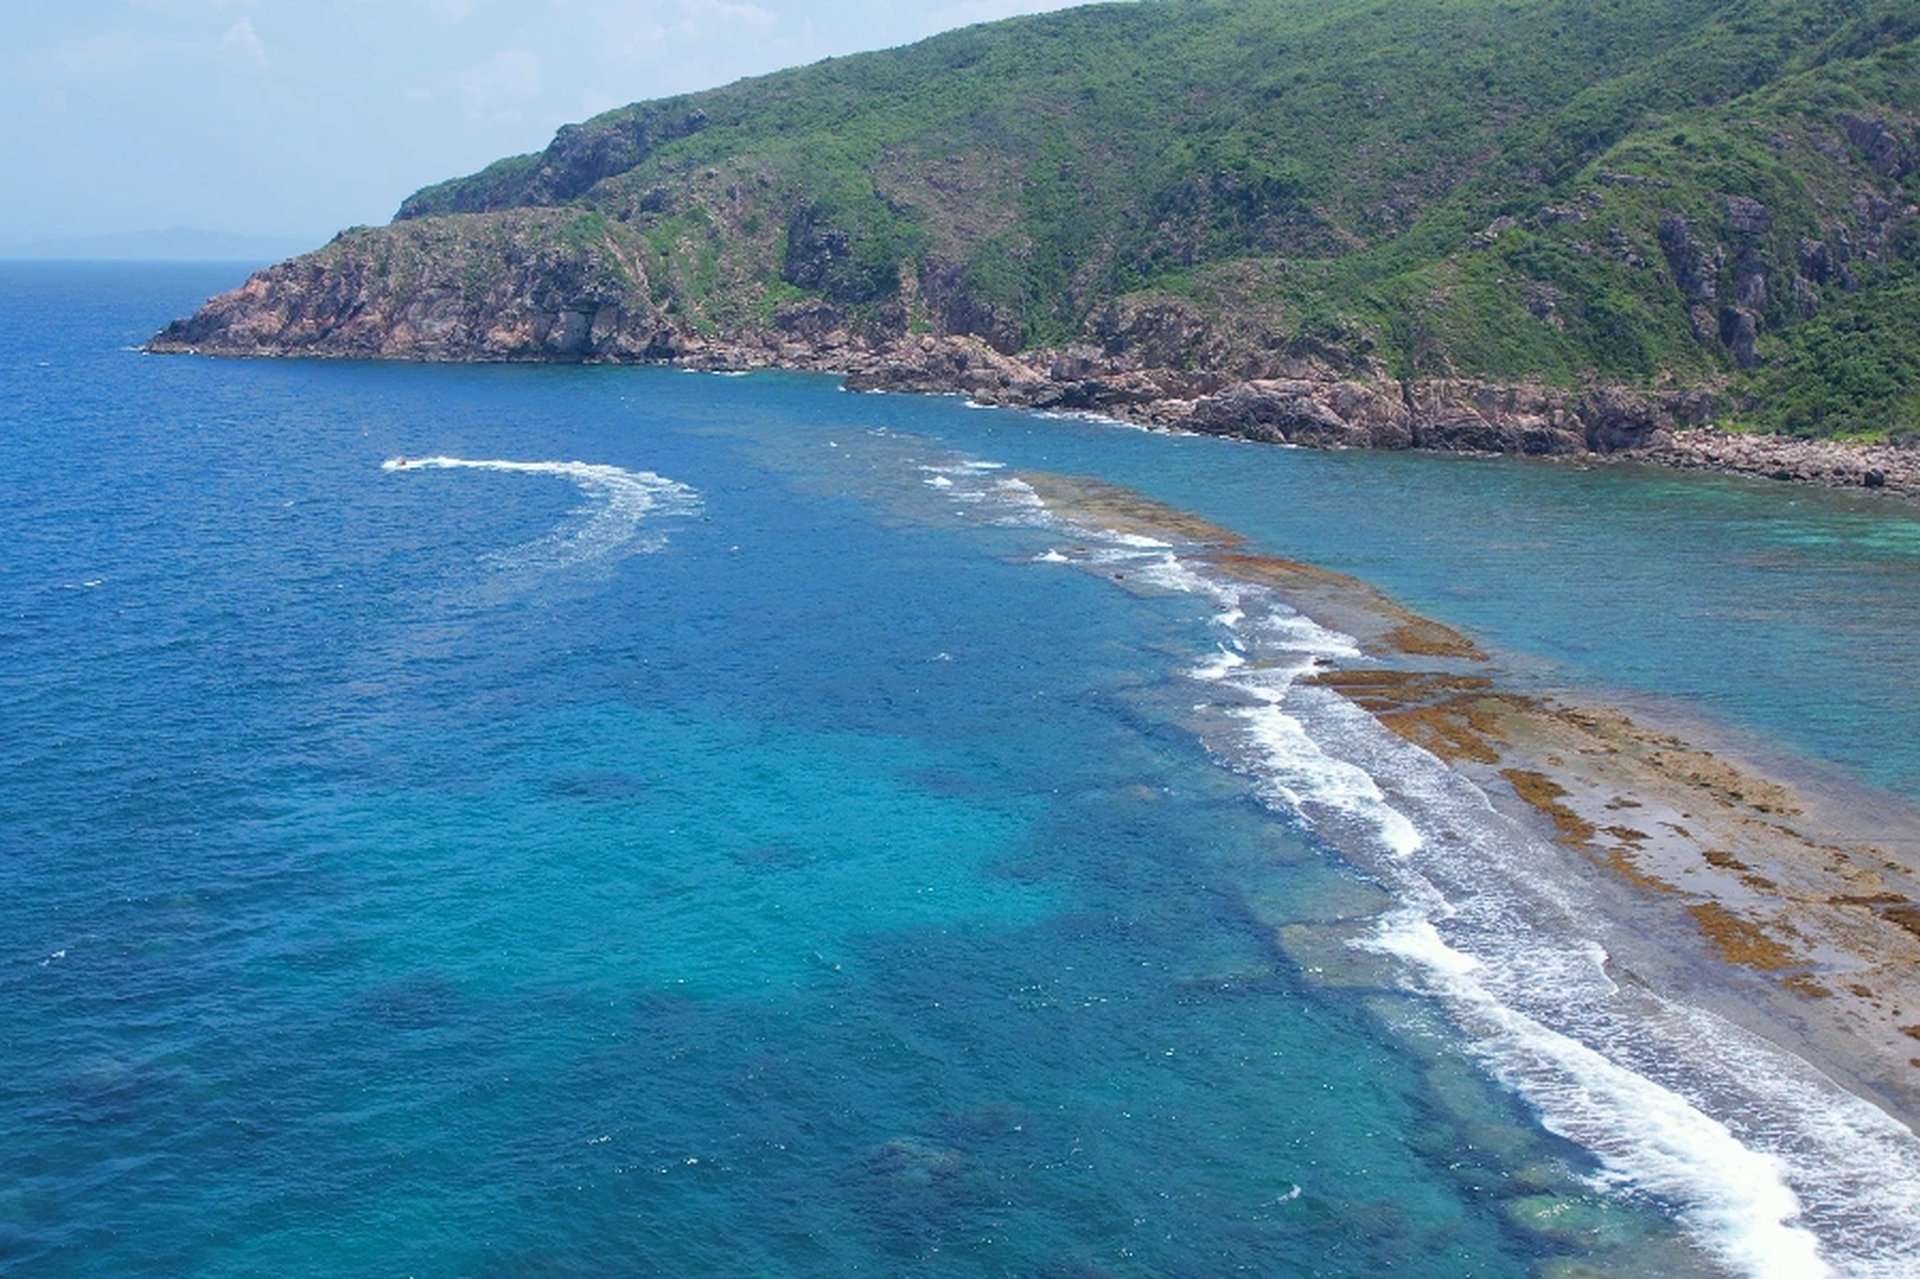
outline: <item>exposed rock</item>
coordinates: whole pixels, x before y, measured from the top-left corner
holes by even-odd
[[[836,302],[854,304],[879,301],[894,295],[898,288],[898,272],[889,261],[861,261],[851,233],[833,224],[831,210],[815,204],[797,212],[788,226],[787,249],[781,274],[785,281],[799,288],[821,292]]]
[[[1711,304],[1717,296],[1717,282],[1721,262],[1718,248],[1709,251],[1695,238],[1691,221],[1676,215],[1667,215],[1660,220],[1656,239],[1667,261],[1675,284],[1690,302]]]
[[[1494,219],[1482,230],[1474,234],[1471,241],[1474,247],[1481,248],[1491,247],[1503,233],[1514,229],[1519,225],[1516,219],[1510,216],[1502,216]]]
[[[1631,456],[1688,469],[1699,469],[1839,487],[1857,487],[1895,492],[1920,498],[1920,450],[1884,445],[1860,445],[1831,441],[1728,433],[1708,426],[1676,431],[1633,452]]]
[[[1414,443],[1409,410],[1385,389],[1347,381],[1294,379],[1248,381],[1196,402],[1186,422],[1193,430],[1265,441],[1328,447],[1408,448]]]
[[[919,272],[918,287],[929,311],[936,317],[940,331],[950,334],[978,336],[1000,352],[1010,354],[1021,346],[1021,327],[1019,317],[980,298],[967,281],[966,264],[929,254],[923,262]]]
[[[371,251],[344,237],[326,250],[258,272],[237,290],[213,299],[195,317],[169,325],[150,345],[153,350],[199,350],[232,355],[308,355],[428,360],[581,359],[655,359],[666,317],[632,302],[645,294],[640,266],[589,244],[566,245],[548,234],[549,220],[570,215],[499,214],[502,243],[484,275],[473,273],[471,261],[438,242],[431,223],[417,224],[419,240]]]
[[[1676,214],[1661,218],[1657,232],[1657,241],[1667,262],[1673,281],[1689,304],[1689,326],[1694,340],[1702,344],[1713,343],[1719,332],[1715,311],[1724,253],[1716,243],[1710,247],[1701,243],[1691,222]]]
[[[1816,284],[1825,284],[1836,275],[1837,267],[1833,250],[1824,242],[1802,236],[1797,245],[1800,273]]]
[[[1745,369],[1756,367],[1760,361],[1757,348],[1758,318],[1755,311],[1746,307],[1729,306],[1721,308],[1718,314],[1718,329],[1720,340],[1730,351],[1739,367]]]
[[[1185,299],[1166,297],[1120,299],[1109,305],[1090,326],[1092,335],[1100,341],[1102,354],[1129,367],[1183,369],[1210,364],[1219,354],[1220,342],[1196,307]]]
[[[1750,197],[1739,195],[1727,195],[1724,202],[1727,210],[1730,230],[1734,235],[1743,237],[1764,235],[1772,229],[1772,216],[1764,204]]]
[[[1574,411],[1582,426],[1584,447],[1595,453],[1609,453],[1642,448],[1668,441],[1677,426],[1695,424],[1712,415],[1713,397],[1708,392],[1672,393],[1658,397],[1601,387],[1585,394]]]
[[[1870,167],[1883,177],[1902,179],[1914,170],[1914,160],[1911,149],[1894,133],[1884,119],[1867,119],[1851,113],[1841,113],[1839,120],[1849,142],[1861,152]]]
[[[1564,291],[1553,285],[1543,282],[1530,282],[1522,288],[1522,301],[1529,313],[1546,323],[1558,327],[1564,327],[1564,322],[1558,314],[1558,307],[1565,299]]]
[[[902,307],[874,309],[818,297],[781,305],[761,327],[724,334],[688,322],[669,301],[656,305],[644,262],[625,256],[595,216],[566,210],[515,210],[482,216],[484,235],[431,217],[401,224],[398,233],[346,233],[323,251],[264,270],[153,339],[149,349],[251,356],[307,355],[436,360],[668,362],[695,368],[785,367],[840,373],[850,390],[959,393],[989,405],[1096,412],[1144,424],[1299,445],[1549,455],[1624,455],[1670,464],[1920,495],[1920,451],[1728,435],[1701,428],[1718,407],[1710,390],[1648,392],[1601,385],[1578,389],[1441,377],[1400,381],[1343,344],[1293,341],[1228,374],[1228,341],[1186,300],[1148,295],[1117,300],[1088,323],[1084,339],[1056,349],[1010,352],[1000,317],[972,302],[960,280],[938,278],[939,265],[901,284],[990,332],[909,333]],[[1662,222],[1661,241],[1672,265],[1694,271],[1693,296],[1717,297],[1706,267],[1720,259],[1678,218]],[[1718,311],[1721,334],[1742,364],[1754,358],[1764,280]],[[804,239],[830,260],[838,251],[831,230],[817,227]],[[1806,241],[1799,256],[1818,270],[1827,246]]]
[[[773,318],[774,325],[782,332],[800,341],[817,345],[834,344],[833,335],[845,333],[846,317],[841,310],[823,301],[808,300],[785,304],[777,310]]]

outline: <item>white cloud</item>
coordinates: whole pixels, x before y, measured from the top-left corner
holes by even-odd
[[[250,18],[243,16],[227,28],[220,41],[219,57],[226,65],[240,69],[264,69],[268,63],[267,49],[254,29]]]

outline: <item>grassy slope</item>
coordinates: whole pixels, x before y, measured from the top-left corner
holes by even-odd
[[[659,141],[639,164],[566,197],[583,215],[560,223],[577,248],[639,265],[653,299],[695,331],[724,332],[764,322],[780,304],[816,297],[879,327],[981,332],[1006,345],[1053,345],[1099,333],[1113,299],[1178,297],[1198,308],[1217,330],[1210,358],[1246,363],[1287,348],[1382,364],[1395,374],[1638,383],[1734,378],[1752,424],[1807,433],[1882,434],[1920,429],[1920,245],[1913,231],[1911,173],[1879,171],[1840,119],[1884,120],[1897,143],[1920,151],[1920,16],[1889,0],[1165,0],[1100,6],[958,31],[906,49],[837,60],[602,116],[582,127],[603,132],[704,112],[700,131]],[[517,157],[416,196],[408,212],[552,202],[533,185],[541,157]],[[1713,297],[1689,297],[1659,229],[1682,218]],[[1739,371],[1716,314],[1737,302],[1753,313],[1760,365]],[[1761,202],[1765,227],[1742,229],[1732,196]]]

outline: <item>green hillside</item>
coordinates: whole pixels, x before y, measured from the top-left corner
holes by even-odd
[[[595,354],[596,334],[645,311],[659,356],[677,339],[835,326],[873,336],[976,334],[1003,352],[1083,344],[1157,367],[1261,378],[1305,360],[1379,377],[1642,387],[1714,386],[1737,424],[1805,434],[1920,437],[1919,9],[1908,0],[1145,0],[1018,19],[611,112],[561,131],[549,148],[416,193],[391,227],[350,231],[301,265],[307,279],[402,295],[412,281],[491,313],[545,289],[584,335],[549,347],[559,357]],[[466,324],[441,301],[431,323]]]

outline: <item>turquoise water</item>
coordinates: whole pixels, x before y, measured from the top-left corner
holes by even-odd
[[[1660,694],[1910,798],[1919,798],[1920,521],[1889,503],[1616,471],[1267,449],[971,408],[953,399],[844,395],[826,378],[608,369],[383,366],[147,358],[128,348],[230,280],[215,268],[2,266],[0,296],[0,950],[0,1270],[18,1274],[417,1275],[731,1274],[1525,1276],[1577,1259],[1635,1274],[1897,1274],[1916,1257],[1913,1141],[1783,1057],[1712,1025],[1681,1034],[1595,985],[1561,865],[1436,773],[1278,676],[1293,658],[1340,646],[1269,599],[1198,578],[1173,549],[1062,525],[1009,478],[1021,467],[1103,477],[1239,530],[1264,550],[1355,573],[1496,647],[1517,677]],[[1448,862],[1440,829],[1465,831],[1473,856]]]

